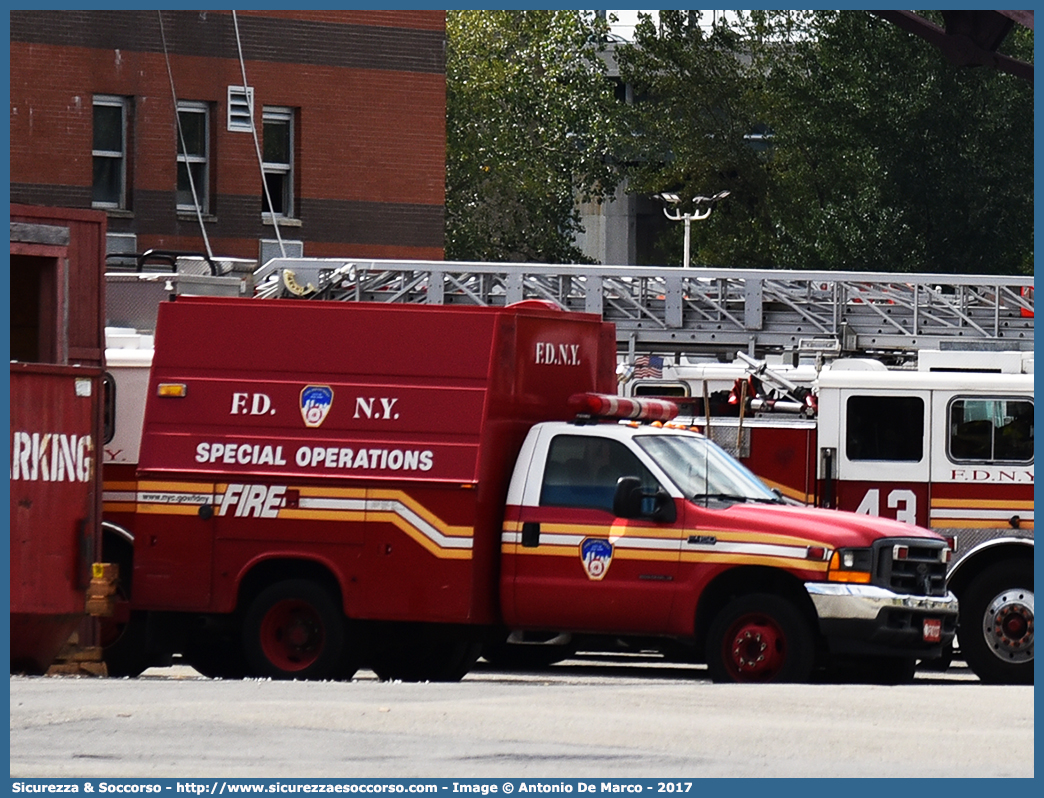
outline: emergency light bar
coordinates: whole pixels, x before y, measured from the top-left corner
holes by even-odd
[[[590,393],[574,394],[569,400],[569,407],[578,414],[607,419],[628,419],[648,421],[670,421],[678,415],[679,408],[674,402],[660,399],[640,398],[626,398],[613,395]]]

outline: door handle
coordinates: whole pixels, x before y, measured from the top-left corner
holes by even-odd
[[[521,546],[527,548],[534,548],[539,546],[540,526],[539,522],[524,522],[522,526]]]

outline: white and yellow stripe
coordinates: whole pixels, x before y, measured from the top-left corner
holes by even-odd
[[[471,559],[475,532],[472,527],[450,525],[403,491],[395,490],[302,487],[288,489],[299,492],[297,507],[278,507],[276,520],[302,520],[346,523],[390,523],[439,559]],[[162,515],[196,515],[203,504],[219,504],[229,485],[224,483],[214,485],[170,482],[106,483],[103,497],[105,513],[132,512]]]
[[[554,523],[541,523],[540,546],[533,548],[522,548],[521,543],[522,522],[506,522],[502,531],[502,553],[518,555],[559,556],[575,557],[582,541],[587,538],[605,538],[614,546],[614,558],[637,560],[679,561],[683,563],[710,562],[738,565],[747,564],[789,567],[826,572],[830,549],[820,542],[770,534],[726,532],[711,530],[686,530],[682,539],[675,528],[665,531],[647,527],[631,527],[621,522],[610,526]],[[823,561],[807,559],[808,547],[822,547],[828,555]],[[689,536],[716,538],[714,543],[688,543]]]
[[[944,498],[932,498],[929,514],[931,528],[1009,528],[1009,519],[1018,515],[1020,528],[1033,529],[1034,500],[999,500]]]

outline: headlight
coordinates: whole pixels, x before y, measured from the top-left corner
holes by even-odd
[[[870,583],[873,558],[871,548],[844,548],[834,551],[830,561],[828,571],[828,581],[856,583]]]

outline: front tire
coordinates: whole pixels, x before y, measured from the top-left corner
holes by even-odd
[[[961,651],[966,662],[985,684],[1033,684],[1033,620],[1034,608],[1033,585],[1033,566],[1031,562],[1009,560],[991,566],[973,580],[959,598],[960,603],[961,625],[959,633]]]
[[[251,672],[260,677],[309,680],[333,678],[349,678],[355,669],[346,634],[346,620],[339,605],[329,590],[314,582],[302,578],[276,583],[263,590],[251,604],[244,620],[243,633],[244,652]]]
[[[814,664],[814,636],[810,625],[797,608],[787,599],[774,594],[751,594],[734,599],[719,613],[710,626],[706,647],[706,660],[711,678],[716,682],[804,682],[809,680]]]

